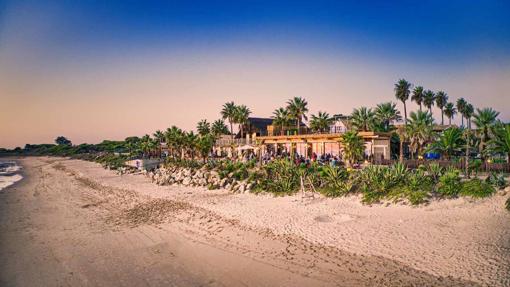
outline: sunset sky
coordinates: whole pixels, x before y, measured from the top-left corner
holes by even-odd
[[[510,121],[510,1],[360,1],[164,1],[0,1],[0,147],[10,148],[28,143],[51,143],[56,136],[64,135],[76,143],[96,143],[104,139],[123,139],[128,136],[149,134],[173,125],[192,130],[200,119],[214,120],[220,117],[221,104],[230,101],[247,105],[254,116],[269,117],[274,109],[285,104],[287,99],[297,96],[308,99],[311,114],[320,111],[348,114],[357,106],[373,106],[384,101],[395,101],[393,85],[400,77],[434,91],[441,90],[447,91],[451,102],[462,96],[476,107],[492,107],[501,112],[500,119]],[[440,111],[434,108],[434,116],[440,121]]]

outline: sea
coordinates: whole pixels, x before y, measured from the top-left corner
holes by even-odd
[[[14,161],[12,161],[0,160],[0,191],[1,191],[8,187],[12,185],[23,178],[21,171],[22,167],[19,165]]]

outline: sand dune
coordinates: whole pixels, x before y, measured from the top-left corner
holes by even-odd
[[[232,194],[223,190],[213,191],[197,188],[156,186],[142,175],[118,175],[90,162],[52,158],[26,158],[19,161],[24,167],[25,179],[0,194],[0,253],[7,255],[0,258],[0,286],[60,285],[121,286],[445,286],[510,286],[510,214],[503,208],[507,196],[497,195],[488,199],[473,201],[462,199],[436,202],[424,207],[374,205],[362,206],[357,198],[328,199],[319,197],[302,201],[299,196],[275,197],[266,195]]]

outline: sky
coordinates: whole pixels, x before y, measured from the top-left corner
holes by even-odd
[[[212,121],[219,118],[222,104],[229,101],[249,106],[253,116],[268,117],[291,97],[303,97],[308,101],[311,115],[319,111],[348,114],[356,107],[364,106],[373,107],[380,102],[395,101],[394,84],[401,78],[434,91],[444,90],[452,102],[462,97],[478,108],[492,107],[499,111],[502,121],[510,121],[510,1],[192,1],[0,1],[0,147],[12,148],[30,143],[51,143],[58,135],[64,135],[76,143],[96,143],[106,139],[123,139],[128,136],[149,134],[176,125],[185,129],[194,129],[200,119]],[[440,111],[434,108],[435,119],[440,122]],[[409,103],[408,111],[416,109],[416,105]]]

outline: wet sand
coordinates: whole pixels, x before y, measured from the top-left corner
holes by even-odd
[[[356,198],[332,199],[319,198],[302,202],[298,196],[275,198],[245,194],[231,194],[226,191],[210,191],[200,188],[156,186],[142,175],[118,175],[90,162],[43,157],[19,159],[24,169],[24,179],[0,193],[0,286],[345,286],[510,286],[510,215],[502,208],[506,197],[498,196],[483,201],[471,202],[464,200],[442,202],[419,208],[404,206],[361,206]]]

